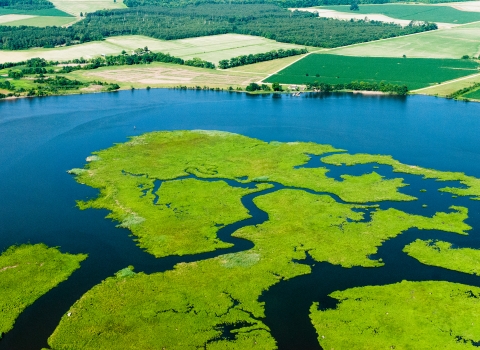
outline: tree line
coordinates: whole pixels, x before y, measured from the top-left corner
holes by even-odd
[[[266,61],[298,55],[304,54],[309,51],[306,49],[288,49],[286,50],[280,49],[277,51],[273,50],[266,53],[253,54],[234,57],[229,60],[223,60],[219,61],[219,68],[225,69],[256,63]]]
[[[0,8],[12,9],[19,10],[38,10],[54,8],[54,5],[50,1],[46,0],[0,0]]]
[[[101,40],[107,37],[122,35],[143,35],[159,39],[168,40],[232,33],[253,35],[288,43],[328,48],[416,33],[433,29],[435,26],[423,25],[402,27],[391,23],[357,20],[345,21],[323,18],[319,18],[317,14],[307,12],[286,10],[274,5],[258,4],[240,5],[236,4],[228,5],[220,4],[216,5],[206,4],[181,8],[145,7],[98,11],[87,15],[83,21],[78,22],[67,28],[57,27],[47,27],[43,28],[22,26],[18,27],[0,26],[0,49],[16,50],[37,47],[52,47]]]
[[[378,83],[374,82],[363,82],[353,81],[353,82],[342,84],[343,83],[336,84],[332,84],[321,82],[307,83],[306,86],[308,90],[317,90],[323,92],[331,92],[344,90],[363,91],[378,91],[388,93],[392,93],[403,96],[407,94],[409,90],[407,86],[403,85],[399,85],[382,82]]]
[[[57,61],[48,61],[42,58],[33,58],[25,61],[13,62],[0,63],[0,70],[19,66],[24,66],[30,68],[44,67],[51,66],[59,64],[59,62]]]
[[[90,59],[76,59],[64,62],[65,63],[76,63],[79,65],[73,66],[63,66],[59,73],[69,73],[76,70],[88,70],[108,66],[129,65],[148,64],[155,62],[171,63],[175,64],[184,65],[202,68],[215,69],[215,65],[211,62],[203,60],[199,58],[194,58],[189,60],[185,60],[171,55],[158,52],[156,53],[149,51],[147,47],[135,50],[130,56],[124,51],[119,55],[108,55],[104,57],[98,57]]]
[[[474,83],[474,84],[470,86],[456,91],[452,93],[447,95],[446,98],[453,99],[458,99],[462,97],[462,95],[463,95],[475,90],[480,87],[480,83]]]

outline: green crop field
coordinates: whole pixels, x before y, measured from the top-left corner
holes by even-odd
[[[471,23],[473,24],[464,25],[449,29],[445,29],[407,36],[359,44],[332,50],[329,52],[341,55],[356,56],[399,57],[403,55],[410,57],[449,58],[461,58],[463,55],[476,56],[480,53],[480,23]]]
[[[0,23],[0,25],[11,26],[34,26],[38,27],[55,26],[62,26],[76,21],[76,18],[65,14],[69,17],[51,16],[36,16],[28,18],[11,21],[3,23]]]
[[[480,100],[480,89],[477,90],[472,92],[471,92],[467,94],[463,95],[463,97],[468,98]]]
[[[326,54],[311,54],[267,79],[266,82],[275,82],[297,84],[312,83],[316,81],[333,84],[338,83],[348,83],[353,81],[376,82],[384,81],[392,84],[407,85],[410,90],[419,88],[473,74],[478,72],[479,63],[469,60],[398,58],[372,57],[359,57],[341,56]]]
[[[451,7],[447,6],[419,5],[392,4],[372,5],[359,4],[359,11],[349,11],[349,5],[325,6],[319,7],[322,9],[326,9],[355,14],[382,14],[393,18],[423,21],[461,24],[480,21],[480,12],[471,12],[461,11]]]

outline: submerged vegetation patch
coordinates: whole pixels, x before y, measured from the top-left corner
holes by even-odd
[[[9,248],[0,255],[0,339],[3,334],[12,329],[16,319],[23,311],[27,307],[44,294],[69,277],[74,271],[80,267],[80,262],[84,260],[88,256],[82,254],[74,255],[60,252],[57,248],[50,248],[42,244],[30,245],[13,246]]]

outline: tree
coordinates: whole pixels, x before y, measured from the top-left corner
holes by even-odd
[[[262,88],[256,83],[252,83],[254,82],[250,83],[246,88],[246,92],[247,91],[251,92],[259,90]]]
[[[359,7],[357,2],[353,1],[350,6],[350,11],[359,11]]]
[[[273,91],[283,91],[282,86],[279,84],[281,83],[275,82],[273,84],[272,82],[272,87]]]
[[[9,70],[8,73],[8,77],[11,78],[15,79],[19,79],[23,77],[23,75],[22,71],[18,70]]]

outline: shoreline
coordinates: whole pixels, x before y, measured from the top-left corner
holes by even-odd
[[[5,101],[15,101],[20,99],[33,98],[39,98],[59,96],[80,95],[84,95],[104,93],[112,93],[131,90],[131,91],[138,90],[162,89],[181,90],[204,91],[231,92],[229,93],[243,93],[251,95],[280,94],[284,94],[300,93],[295,97],[299,97],[303,94],[308,93],[324,93],[321,91],[296,91],[292,90],[276,91],[259,91],[251,92],[243,90],[228,90],[228,88],[221,88],[217,87],[197,89],[193,86],[171,86],[169,87],[166,86],[162,87],[147,87],[121,88],[117,90],[109,91],[98,91],[76,92],[61,94],[54,94],[43,96],[11,96],[1,99],[0,102]],[[396,94],[379,91],[355,90],[341,90],[337,91],[326,92],[328,93],[349,93],[357,95],[372,96],[401,96]],[[474,99],[465,99],[461,98],[455,100],[459,101],[480,103],[480,100]],[[423,96],[437,97],[446,99],[450,99],[443,96],[425,95]],[[406,96],[422,95],[421,94],[409,93]]]

